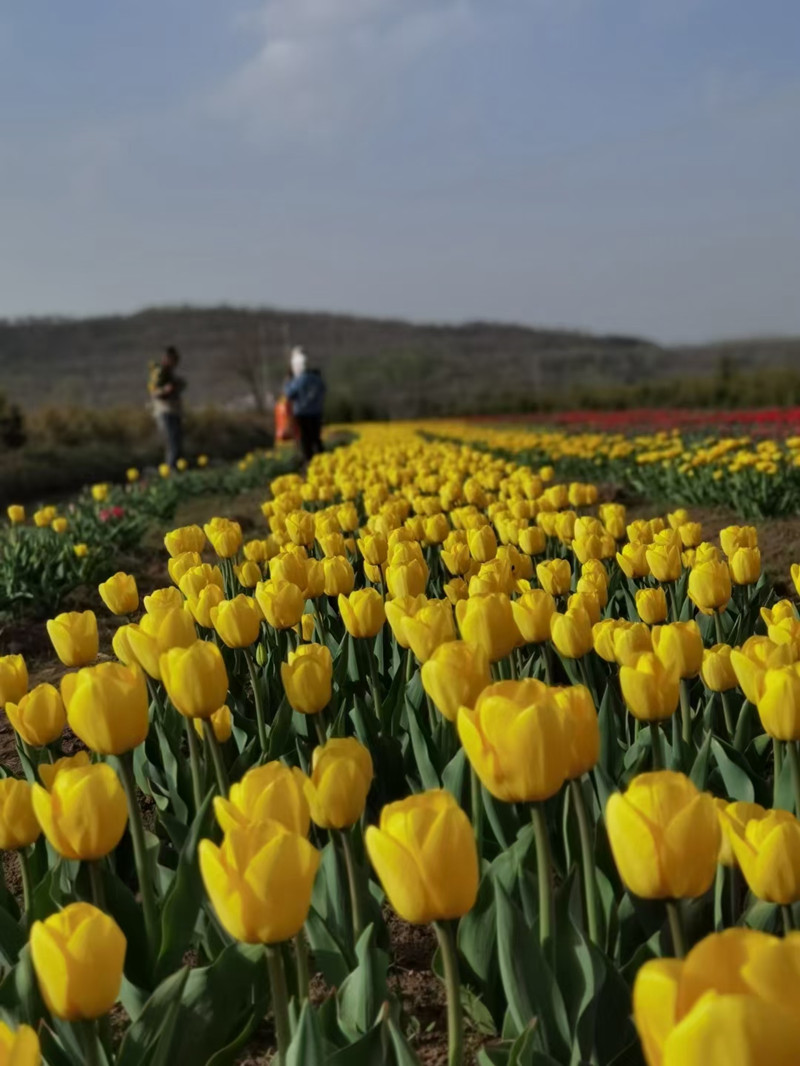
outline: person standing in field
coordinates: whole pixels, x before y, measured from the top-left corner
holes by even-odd
[[[301,348],[294,348],[291,354],[290,363],[292,376],[284,388],[284,394],[291,403],[293,416],[297,427],[300,447],[305,463],[309,462],[313,456],[323,450],[321,435],[326,387],[321,374],[317,369],[308,367],[307,357]]]
[[[180,354],[175,346],[170,346],[165,349],[160,363],[152,367],[149,385],[153,413],[165,441],[165,462],[174,469],[182,452],[182,394],[186,383],[177,375],[176,370],[180,360]]]

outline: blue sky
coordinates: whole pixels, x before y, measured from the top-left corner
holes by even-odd
[[[795,0],[301,0],[29,0],[0,6],[0,314],[107,312],[175,302],[262,304],[451,320],[488,318],[639,333],[669,341],[800,331],[800,4]]]

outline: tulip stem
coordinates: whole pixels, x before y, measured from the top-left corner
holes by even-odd
[[[794,793],[795,811],[798,818],[800,818],[800,761],[798,757],[797,743],[791,740],[787,742],[787,755],[790,765],[793,789]]]
[[[651,738],[652,758],[652,767],[653,771],[658,771],[663,769],[663,761],[661,744],[659,723],[655,720],[651,720],[649,724]]]
[[[102,873],[102,860],[89,860],[88,866],[92,900],[94,904],[99,910],[106,910],[106,901]]]
[[[195,812],[200,809],[203,800],[200,772],[200,757],[197,737],[194,728],[193,719],[186,718],[185,725],[189,752],[194,804]]]
[[[546,819],[543,805],[535,802],[531,808],[531,814],[534,831],[536,850],[539,906],[539,921],[540,941],[543,946],[549,941],[552,922],[552,868]]]
[[[688,679],[682,678],[680,681],[680,701],[682,721],[682,739],[685,744],[691,744],[692,728],[692,716],[689,683]]]
[[[544,676],[545,682],[549,687],[553,682],[553,671],[551,658],[552,654],[550,646],[548,642],[541,645],[543,654]]]
[[[480,780],[473,766],[470,765],[470,792],[472,820],[475,836],[479,863],[479,867],[482,859],[483,819],[484,812],[481,785]]]
[[[84,1053],[84,1066],[100,1066],[104,1059],[101,1050],[97,1021],[83,1021],[73,1023]]]
[[[341,842],[347,875],[350,898],[354,939],[354,944],[358,942],[364,928],[363,913],[358,876],[349,832],[345,830],[336,831]]]
[[[678,582],[668,582],[666,586],[667,588],[670,602],[673,619],[676,623],[679,619],[679,614],[677,602],[676,586]]]
[[[208,719],[203,719],[203,731],[206,750],[210,752],[213,765],[219,793],[222,797],[227,797],[229,788],[227,773],[220,745],[215,733],[212,722]]]
[[[777,806],[778,793],[779,787],[779,781],[782,775],[783,761],[783,746],[781,741],[773,737],[772,744],[774,764],[773,783],[773,807]]]
[[[250,649],[245,649],[245,659],[247,663],[253,693],[259,742],[263,754],[267,754],[268,740],[263,703],[258,682],[257,670]]]
[[[275,1060],[278,1066],[284,1066],[289,1045],[291,1041],[291,1033],[289,1013],[289,1000],[286,982],[285,972],[280,945],[268,944],[266,948],[266,957],[272,996],[273,1015],[277,1045],[277,1055]]]
[[[597,907],[597,889],[595,875],[595,865],[589,819],[580,780],[574,779],[568,783],[575,808],[578,825],[582,858],[587,926],[590,940],[599,946],[599,927]]]
[[[724,635],[722,629],[721,614],[721,610],[715,610],[713,613],[716,643],[721,644],[725,643]]]
[[[434,927],[438,941],[443,965],[446,990],[448,1025],[448,1066],[462,1066],[464,1059],[464,1035],[463,1018],[460,994],[460,982],[457,950],[452,925],[448,922],[435,922]]]
[[[298,994],[298,999],[301,1004],[308,999],[309,992],[310,978],[308,951],[305,938],[305,933],[302,928],[295,936],[295,952],[297,972]]]
[[[24,910],[28,924],[30,923],[31,909],[33,898],[33,888],[31,874],[29,857],[25,848],[20,848],[17,853],[18,854],[23,893],[23,902]]]
[[[149,951],[151,961],[155,960],[159,945],[159,921],[153,884],[149,869],[143,821],[137,798],[133,766],[133,752],[129,751],[120,756],[119,763],[121,771],[120,775],[127,802],[129,815],[129,826],[138,878]],[[193,734],[193,724],[187,718],[188,731]]]
[[[781,910],[783,923],[784,933],[786,935],[795,930],[796,926],[791,905],[782,905]]]
[[[374,710],[379,724],[383,727],[383,712],[379,681],[375,656],[370,649],[369,653],[370,667],[370,678],[369,678]]]
[[[675,957],[683,959],[686,955],[687,951],[686,940],[683,921],[678,900],[666,900],[666,907]]]
[[[733,739],[735,730],[732,711],[730,701],[729,691],[725,691],[720,694],[721,698],[724,719],[727,732],[730,739]]]

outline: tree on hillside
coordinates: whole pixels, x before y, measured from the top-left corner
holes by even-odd
[[[231,351],[225,356],[225,365],[246,385],[254,406],[258,412],[265,413],[275,390],[280,383],[281,367],[288,364],[289,332],[287,323],[271,326],[260,320],[254,326],[240,332],[235,341]]]

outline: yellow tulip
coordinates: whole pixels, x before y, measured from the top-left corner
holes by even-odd
[[[332,738],[323,745],[313,749],[311,776],[303,783],[312,819],[322,829],[344,829],[356,823],[362,815],[374,773],[370,751],[354,738]]]
[[[246,560],[233,568],[240,586],[249,589],[253,589],[261,581],[263,577],[260,565],[256,562],[250,560]]]
[[[207,543],[206,535],[198,525],[189,525],[172,530],[165,535],[164,542],[167,551],[172,558],[187,552],[202,553]]]
[[[0,1022],[0,1063],[4,1066],[40,1066],[41,1060],[40,1042],[35,1030],[25,1024],[21,1025],[15,1030],[11,1030],[5,1022]]]
[[[252,539],[243,543],[243,553],[246,561],[251,561],[260,564],[268,561],[272,554],[268,540],[260,539]]]
[[[720,541],[723,553],[730,559],[738,549],[743,548],[756,549],[758,544],[756,527],[748,526],[733,526],[724,527],[720,532]]]
[[[470,554],[478,563],[483,563],[494,558],[497,552],[497,541],[494,531],[489,524],[480,528],[468,530],[467,539]]]
[[[305,607],[305,600],[301,589],[293,583],[280,578],[257,584],[255,591],[255,598],[268,624],[275,629],[282,630],[293,628],[301,620]]]
[[[791,565],[790,571],[791,577],[796,591],[800,596],[800,564],[795,563]]]
[[[224,590],[224,581],[222,573],[219,567],[215,565],[201,563],[198,565],[187,569],[181,576],[178,582],[179,589],[185,598],[190,601],[198,598],[203,589],[212,585]]]
[[[708,793],[700,793],[686,775],[670,771],[660,771],[636,776],[625,792],[611,795],[606,808],[606,825],[613,856],[622,880],[631,892],[646,899],[673,899],[702,896],[714,880],[720,841],[720,830],[713,798]]]
[[[650,571],[657,581],[666,583],[676,581],[680,576],[682,569],[682,564],[679,546],[673,544],[654,543],[647,547],[645,555],[647,564]]]
[[[684,548],[696,548],[702,541],[702,527],[701,523],[687,521],[679,526],[677,531],[680,537],[681,543]]]
[[[352,592],[349,596],[339,595],[338,600],[339,611],[347,632],[352,636],[358,638],[373,638],[380,632],[386,620],[386,614],[383,598],[377,590],[372,587]]]
[[[480,646],[484,651],[491,662],[496,662],[506,657],[517,646],[522,643],[522,636],[516,624],[509,597],[503,593],[493,593],[484,596],[472,597],[456,604],[456,617],[461,635],[464,640]]]
[[[220,847],[208,840],[201,841],[199,848],[200,871],[208,895],[223,927],[236,940],[247,943],[274,944],[289,940],[301,930],[308,914],[313,886],[320,859],[319,853],[307,840],[275,821],[243,827],[230,827]]]
[[[511,602],[513,618],[524,642],[529,644],[533,643],[538,644],[546,642],[550,639],[550,622],[556,607],[553,597],[547,592],[542,589],[532,589]]]
[[[52,684],[42,683],[21,697],[18,703],[7,702],[5,710],[13,728],[26,744],[35,747],[40,747],[50,744],[60,736],[66,723],[66,715],[63,702],[56,688]]]
[[[182,590],[171,586],[158,589],[143,598],[143,604],[146,614],[152,618],[153,624],[157,624],[166,614],[183,606]]]
[[[422,665],[421,678],[424,689],[442,715],[450,721],[455,722],[461,706],[473,708],[479,695],[491,682],[491,677],[488,658],[484,649],[478,645],[461,640],[453,640],[439,645]]]
[[[189,647],[197,638],[194,617],[188,604],[156,614],[146,614],[138,625],[134,624],[125,627],[125,636],[120,650],[130,651],[138,665],[154,680],[161,680],[160,656],[173,647]]]
[[[656,625],[666,622],[667,616],[667,601],[663,587],[658,587],[638,590],[635,595],[636,610],[643,623],[650,625]]]
[[[61,690],[69,726],[78,738],[92,750],[103,755],[119,755],[136,747],[146,739],[149,723],[148,712],[149,702],[144,673],[136,666],[129,667],[118,663],[106,662],[65,675],[62,679]]]
[[[567,658],[577,659],[588,653],[593,648],[592,625],[592,620],[585,610],[581,608],[568,609],[566,613],[554,613],[551,619],[551,639],[559,654]]]
[[[800,663],[793,663],[789,665],[767,669],[763,676],[763,680],[757,702],[758,713],[765,731],[771,736],[779,740],[790,741],[800,739]]]
[[[216,517],[204,526],[204,531],[216,554],[221,558],[230,558],[236,555],[242,543],[242,531],[239,523],[225,518]]]
[[[612,640],[614,655],[614,659],[619,666],[634,666],[642,654],[653,651],[652,637],[650,629],[643,623],[631,623],[623,626],[619,626],[613,631]]]
[[[387,560],[388,550],[387,538],[383,535],[379,533],[373,533],[371,534],[366,534],[357,540],[357,547],[363,556],[365,561],[375,566],[380,566]]]
[[[31,785],[26,781],[8,777],[0,780],[0,850],[17,850],[33,844],[39,837],[41,829],[33,808]]]
[[[619,567],[628,578],[640,578],[646,576],[650,573],[650,566],[647,558],[648,544],[638,540],[633,540],[624,545],[616,557]]]
[[[32,798],[35,814],[49,843],[62,857],[73,860],[87,860],[99,859],[113,851],[122,837],[127,823],[128,811],[125,795],[117,775],[109,764],[99,763],[58,770],[48,790],[38,785],[32,786]]]
[[[288,701],[294,710],[306,714],[316,714],[325,708],[330,701],[332,692],[332,658],[328,646],[312,643],[302,645],[295,651],[289,652],[288,661],[281,664],[281,678]]]
[[[536,556],[544,553],[546,546],[546,536],[543,530],[535,526],[520,529],[519,538],[519,546],[521,551],[530,556]]]
[[[568,597],[567,604],[568,611],[584,611],[588,616],[592,625],[600,621],[602,612],[600,602],[596,593],[592,592],[578,592]]]
[[[108,498],[110,487],[108,483],[99,483],[91,486],[91,493],[92,497],[95,502],[104,502]]]
[[[226,832],[233,828],[266,823],[272,821],[280,823],[288,830],[301,836],[307,836],[310,824],[309,807],[305,792],[306,776],[296,767],[288,767],[279,761],[271,761],[247,771],[240,781],[231,786],[228,798],[215,797],[214,802],[215,815],[221,828]]]
[[[314,636],[316,627],[314,614],[304,613],[295,629],[303,642],[311,642]]]
[[[270,578],[274,581],[281,580],[290,582],[298,586],[301,590],[306,586],[307,577],[306,562],[307,558],[301,548],[298,552],[285,550],[279,555],[272,558],[269,565]]]
[[[131,484],[139,480],[140,476],[140,472],[136,467],[131,467],[126,470],[126,480]]]
[[[14,526],[25,522],[26,515],[24,506],[20,505],[10,505],[7,509],[7,513],[9,520]]]
[[[731,820],[729,834],[732,849],[751,891],[760,899],[777,904],[788,905],[800,899],[800,822],[787,811],[774,810],[767,813],[765,817],[750,820],[743,824]]]
[[[700,672],[703,658],[703,646],[702,637],[695,621],[671,623],[667,625],[654,627],[652,631],[652,641],[653,649],[665,665],[675,668],[680,678],[693,678]]]
[[[209,720],[213,729],[216,739],[220,744],[224,744],[230,739],[232,732],[232,717],[230,709],[227,705],[223,705],[220,709],[212,714]],[[203,721],[198,718],[194,718],[193,723],[196,732],[201,739],[205,740],[205,735],[203,727]]]
[[[553,597],[562,596],[569,592],[571,581],[571,568],[567,559],[553,559],[537,564],[536,573],[540,586]]]
[[[424,561],[415,558],[406,563],[393,563],[386,568],[385,578],[389,595],[394,599],[420,595],[425,591],[428,578],[428,569]]]
[[[313,545],[315,537],[314,520],[314,515],[310,512],[302,510],[295,510],[286,516],[286,529],[292,542],[298,545],[309,546]]]
[[[736,687],[737,679],[731,660],[732,647],[725,644],[716,644],[710,649],[704,650],[701,671],[701,676],[704,684],[710,691],[719,692],[724,692]]]
[[[228,678],[222,654],[217,646],[210,642],[197,640],[186,648],[175,647],[160,656],[161,676],[171,702],[182,715],[191,718],[209,718],[225,704],[228,690]]]
[[[565,775],[568,780],[577,778],[590,771],[597,763],[600,747],[600,732],[597,713],[590,691],[583,685],[551,689],[557,711],[560,718],[566,759],[566,770]]]
[[[780,623],[788,621],[797,621],[797,615],[791,600],[785,599],[776,603],[772,608],[762,607],[760,613],[762,619],[767,627],[778,626]]]
[[[42,921],[35,922],[31,930],[30,942],[31,956],[40,991],[47,1007],[54,1016],[68,1021],[91,1020],[106,1014],[117,1000],[121,985],[127,940],[114,919],[89,903],[73,903]]]
[[[576,584],[576,594],[588,594],[593,596],[597,601],[602,610],[607,606],[608,598],[608,594],[607,579],[605,574],[601,575],[594,573],[589,573],[581,575]]]
[[[730,803],[723,799],[716,798],[715,802],[722,835],[718,863],[731,867],[738,865],[731,843],[731,837],[737,833],[744,834],[748,822],[763,819],[771,812],[756,803],[740,801]]]
[[[458,711],[457,727],[466,754],[482,783],[494,796],[506,802],[531,802],[545,800],[559,791],[567,775],[567,752],[559,713],[552,692],[543,684],[532,679],[516,682],[501,682],[488,686],[479,696],[473,709],[464,706]]]
[[[424,593],[414,597],[405,596],[386,601],[385,606],[386,617],[395,639],[399,646],[403,648],[408,648],[409,644],[404,635],[403,627],[406,619],[412,616],[427,605],[428,601]]]
[[[665,665],[654,652],[641,653],[632,663],[620,667],[620,681],[623,699],[631,714],[640,721],[657,721],[669,718],[677,708],[680,693],[678,673],[674,665]]]
[[[631,623],[624,619],[608,618],[593,624],[592,631],[593,646],[596,653],[606,662],[616,662],[616,656],[614,650],[613,637],[617,629],[629,627]]]
[[[729,566],[732,579],[736,585],[748,585],[757,581],[761,572],[761,554],[758,548],[741,547],[737,549],[729,558]]]
[[[211,611],[225,599],[225,594],[222,588],[214,584],[210,584],[200,590],[197,596],[186,600],[186,606],[197,624],[207,629],[213,628],[211,616]]]
[[[364,837],[367,853],[390,902],[397,914],[406,921],[416,924],[459,918],[471,910],[477,896],[479,873],[474,834],[468,818],[449,792],[433,789],[383,807],[378,828],[370,825]]]
[[[65,533],[69,526],[68,520],[64,517],[57,517],[52,520],[51,527],[56,534],[61,534]]]
[[[323,588],[324,594],[328,596],[349,595],[353,590],[355,577],[352,566],[345,556],[336,556],[331,558],[323,558],[322,563],[324,582]]]
[[[446,642],[457,639],[452,607],[447,600],[430,600],[421,609],[405,619],[403,626],[403,634],[410,648],[418,660],[423,663],[427,661],[437,647]]]
[[[731,580],[729,568],[724,562],[711,560],[704,562],[696,562],[690,571],[688,585],[688,594],[693,603],[704,613],[724,610],[731,598]]]
[[[46,762],[41,763],[38,768],[39,776],[45,788],[50,791],[57,775],[63,771],[86,767],[92,764],[88,752],[80,749],[74,756],[61,757],[52,763]]]
[[[199,553],[191,551],[187,551],[179,554],[169,559],[167,565],[170,578],[176,586],[180,586],[180,581],[187,572],[202,565],[202,559]]]
[[[47,622],[47,631],[59,659],[67,667],[79,667],[87,665],[95,660],[98,653],[99,641],[96,617],[93,611],[62,613]]]
[[[251,646],[260,637],[261,613],[254,599],[241,594],[230,600],[223,600],[217,605],[211,608],[209,613],[213,627],[228,648],[243,648]]]
[[[111,613],[119,616],[131,614],[137,610],[139,603],[139,596],[135,576],[119,572],[97,586],[99,593],[104,603]]]

